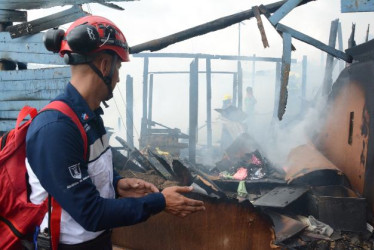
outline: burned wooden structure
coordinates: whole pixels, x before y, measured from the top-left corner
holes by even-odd
[[[253,56],[239,56],[221,55],[199,54],[177,53],[139,53],[132,56],[143,58],[143,113],[141,129],[140,147],[144,147],[150,144],[148,137],[152,136],[152,130],[149,125],[155,122],[152,121],[152,103],[154,83],[154,76],[160,74],[190,74],[189,111],[189,136],[187,137],[189,141],[188,145],[189,149],[189,160],[195,163],[196,154],[197,134],[198,122],[197,118],[198,110],[198,87],[199,85],[198,74],[206,74],[207,102],[206,112],[207,116],[207,147],[211,149],[212,145],[211,109],[212,74],[232,74],[233,78],[233,90],[234,104],[240,109],[242,109],[243,97],[243,78],[242,68],[240,65],[237,72],[229,72],[215,71],[211,69],[211,62],[214,60],[241,61],[251,61],[255,66],[255,62],[269,62],[277,64],[276,71],[276,85],[275,83],[276,94],[281,89],[279,85],[280,72],[277,68],[283,59],[277,58]],[[189,71],[163,72],[162,71],[154,72],[149,71],[150,58],[189,58],[193,59]],[[305,95],[307,58],[303,58],[302,84],[304,91],[301,93]],[[206,60],[206,67],[205,71],[199,71],[198,60]],[[298,63],[295,59],[289,58],[290,63]],[[274,105],[277,107],[277,100]]]

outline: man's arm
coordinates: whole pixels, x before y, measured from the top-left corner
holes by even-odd
[[[31,167],[44,189],[54,197],[64,210],[68,212],[81,226],[90,231],[98,231],[115,227],[135,224],[145,220],[151,215],[162,211],[165,207],[165,197],[160,193],[153,193],[141,198],[107,199],[102,198],[89,177],[86,164],[83,158],[83,141],[76,125],[66,117],[61,119],[62,114],[54,111],[48,111],[40,114],[34,120],[29,130],[27,137],[27,157]],[[79,169],[81,174],[80,178],[74,173],[74,169]],[[44,118],[48,118],[49,122],[45,124],[40,123]]]

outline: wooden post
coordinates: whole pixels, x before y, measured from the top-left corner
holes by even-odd
[[[211,93],[212,89],[211,84],[211,61],[210,59],[206,59],[206,71],[207,91],[207,135],[207,145],[208,149],[211,149],[212,145],[212,133],[211,114]]]
[[[242,62],[238,61],[238,66],[237,64],[238,70],[238,88],[238,108],[241,109],[242,109],[243,97],[243,81],[242,70],[241,63]]]
[[[322,95],[326,96],[330,93],[332,85],[332,77],[333,69],[334,63],[333,65],[334,58],[330,54],[328,55],[327,55],[325,72],[323,84]],[[333,48],[335,48],[336,41],[338,28],[339,20],[337,19],[333,21],[332,20],[331,25],[329,41],[329,46]]]
[[[140,148],[146,146],[146,142],[148,133],[147,124],[148,124],[147,119],[147,104],[148,84],[148,78],[149,58],[148,57],[144,57],[143,78],[143,110],[141,126],[141,131]]]
[[[129,75],[127,75],[126,82],[126,118],[127,136],[127,140],[128,144],[132,147],[134,147],[134,143],[133,128],[134,127],[133,120],[133,78]]]
[[[286,110],[287,101],[288,97],[288,88],[287,90],[288,84],[289,76],[291,60],[291,34],[287,33],[288,32],[283,32],[282,37],[283,35],[283,53],[282,57],[281,78],[281,82],[280,93],[278,111],[278,119],[281,120]]]
[[[153,96],[153,74],[150,74],[149,90],[148,99],[148,129],[151,129],[151,124],[150,124],[152,120],[152,112]]]
[[[196,150],[198,127],[198,59],[194,59],[190,65],[190,78],[189,101],[189,161],[193,164],[197,163],[196,162]]]
[[[278,112],[279,98],[280,88],[281,70],[281,63],[279,62],[276,63],[275,78],[275,89],[274,102],[273,119],[276,119],[277,117]]]

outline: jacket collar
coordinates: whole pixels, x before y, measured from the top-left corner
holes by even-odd
[[[103,114],[103,111],[101,107],[93,111],[90,108],[87,103],[74,86],[69,82],[66,87],[64,93],[55,99],[57,99],[62,100],[67,102],[69,105],[75,112],[79,118],[81,122],[88,122],[95,118],[95,117],[99,116]]]

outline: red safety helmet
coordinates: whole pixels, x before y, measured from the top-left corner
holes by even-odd
[[[107,50],[115,52],[123,62],[129,61],[129,48],[125,37],[119,28],[114,23],[107,19],[99,16],[85,16],[75,21],[68,29],[65,33],[64,39],[62,39],[59,53],[62,57],[67,53],[80,53],[89,55],[101,51]]]

